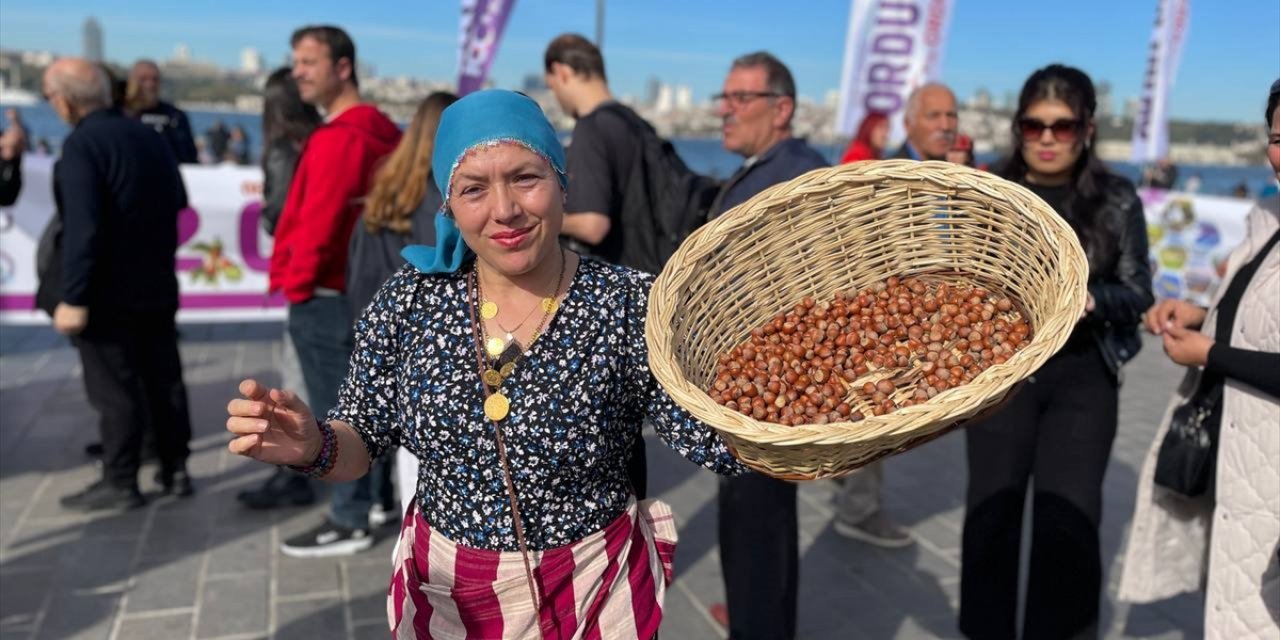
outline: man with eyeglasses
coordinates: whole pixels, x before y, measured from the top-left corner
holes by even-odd
[[[915,89],[908,97],[904,111],[904,123],[907,133],[907,140],[893,157],[894,159],[943,160],[955,141],[958,125],[957,103],[953,92],[941,83],[927,83]]]
[[[795,636],[798,580],[798,528],[795,484],[754,473],[719,481],[719,540],[727,603],[712,605],[710,614],[728,629],[731,640],[755,638],[778,640]],[[791,180],[809,171],[828,166],[826,159],[802,139],[793,137],[791,123],[796,107],[796,86],[788,68],[768,52],[755,52],[735,59],[720,94],[714,96],[722,123],[723,147],[745,158],[743,166],[723,185],[711,207],[711,217],[717,216],[773,185]]]

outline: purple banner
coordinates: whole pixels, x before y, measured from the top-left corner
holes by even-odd
[[[482,87],[496,54],[501,37],[515,0],[461,0],[461,6],[458,96],[464,96]]]

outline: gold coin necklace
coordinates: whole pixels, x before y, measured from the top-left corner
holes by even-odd
[[[469,298],[472,315],[473,333],[477,347],[477,356],[486,395],[484,413],[488,419],[497,422],[506,418],[510,412],[510,403],[501,386],[510,378],[519,362],[543,333],[553,312],[558,308],[558,298],[567,260],[561,250],[561,265],[551,296],[543,299],[539,306],[544,312],[531,338],[527,348],[523,348],[509,331],[499,323],[499,327],[507,332],[507,340],[487,335],[487,330],[483,321],[476,318],[478,306],[483,319],[486,304],[493,306],[495,319],[497,304],[483,299],[477,264],[470,275]],[[489,355],[494,362],[486,365],[485,354]],[[516,331],[527,321],[527,317],[516,327]]]
[[[490,358],[500,358],[514,340],[514,334],[522,328],[539,308],[543,310],[544,317],[554,312],[558,305],[556,298],[560,282],[557,280],[551,296],[542,298],[537,306],[532,307],[523,319],[513,328],[508,329],[497,318],[500,311],[498,304],[494,301],[486,299],[483,295],[482,288],[477,269],[476,274],[476,287],[480,301],[480,316],[485,320],[493,320],[503,332],[504,336],[489,336],[487,330],[484,346],[486,352]],[[565,259],[562,257],[560,278],[562,278]]]

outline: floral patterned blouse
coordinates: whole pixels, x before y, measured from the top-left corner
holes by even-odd
[[[502,388],[512,407],[501,424],[529,548],[539,550],[563,546],[598,531],[622,513],[632,493],[626,475],[626,459],[647,418],[664,441],[684,458],[719,473],[734,475],[746,472],[716,433],[678,407],[650,374],[644,330],[651,275],[583,258],[556,315]],[[371,457],[383,455],[391,446],[404,446],[421,461],[416,499],[426,521],[455,543],[475,548],[512,551],[519,549],[492,426],[483,413],[484,394],[472,330],[467,276],[471,263],[451,274],[425,274],[408,265],[387,281],[356,325],[356,342],[347,379],[329,419],[347,422],[360,434]]]

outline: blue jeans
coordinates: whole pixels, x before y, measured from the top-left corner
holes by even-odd
[[[301,303],[290,305],[288,313],[288,330],[295,347],[311,407],[316,416],[323,418],[337,403],[338,392],[346,377],[354,342],[353,321],[349,304],[346,296],[317,296]],[[338,525],[349,528],[369,528],[368,513],[375,500],[385,505],[393,504],[390,487],[390,463],[386,456],[372,464],[369,473],[355,481],[331,485],[330,519]]]

